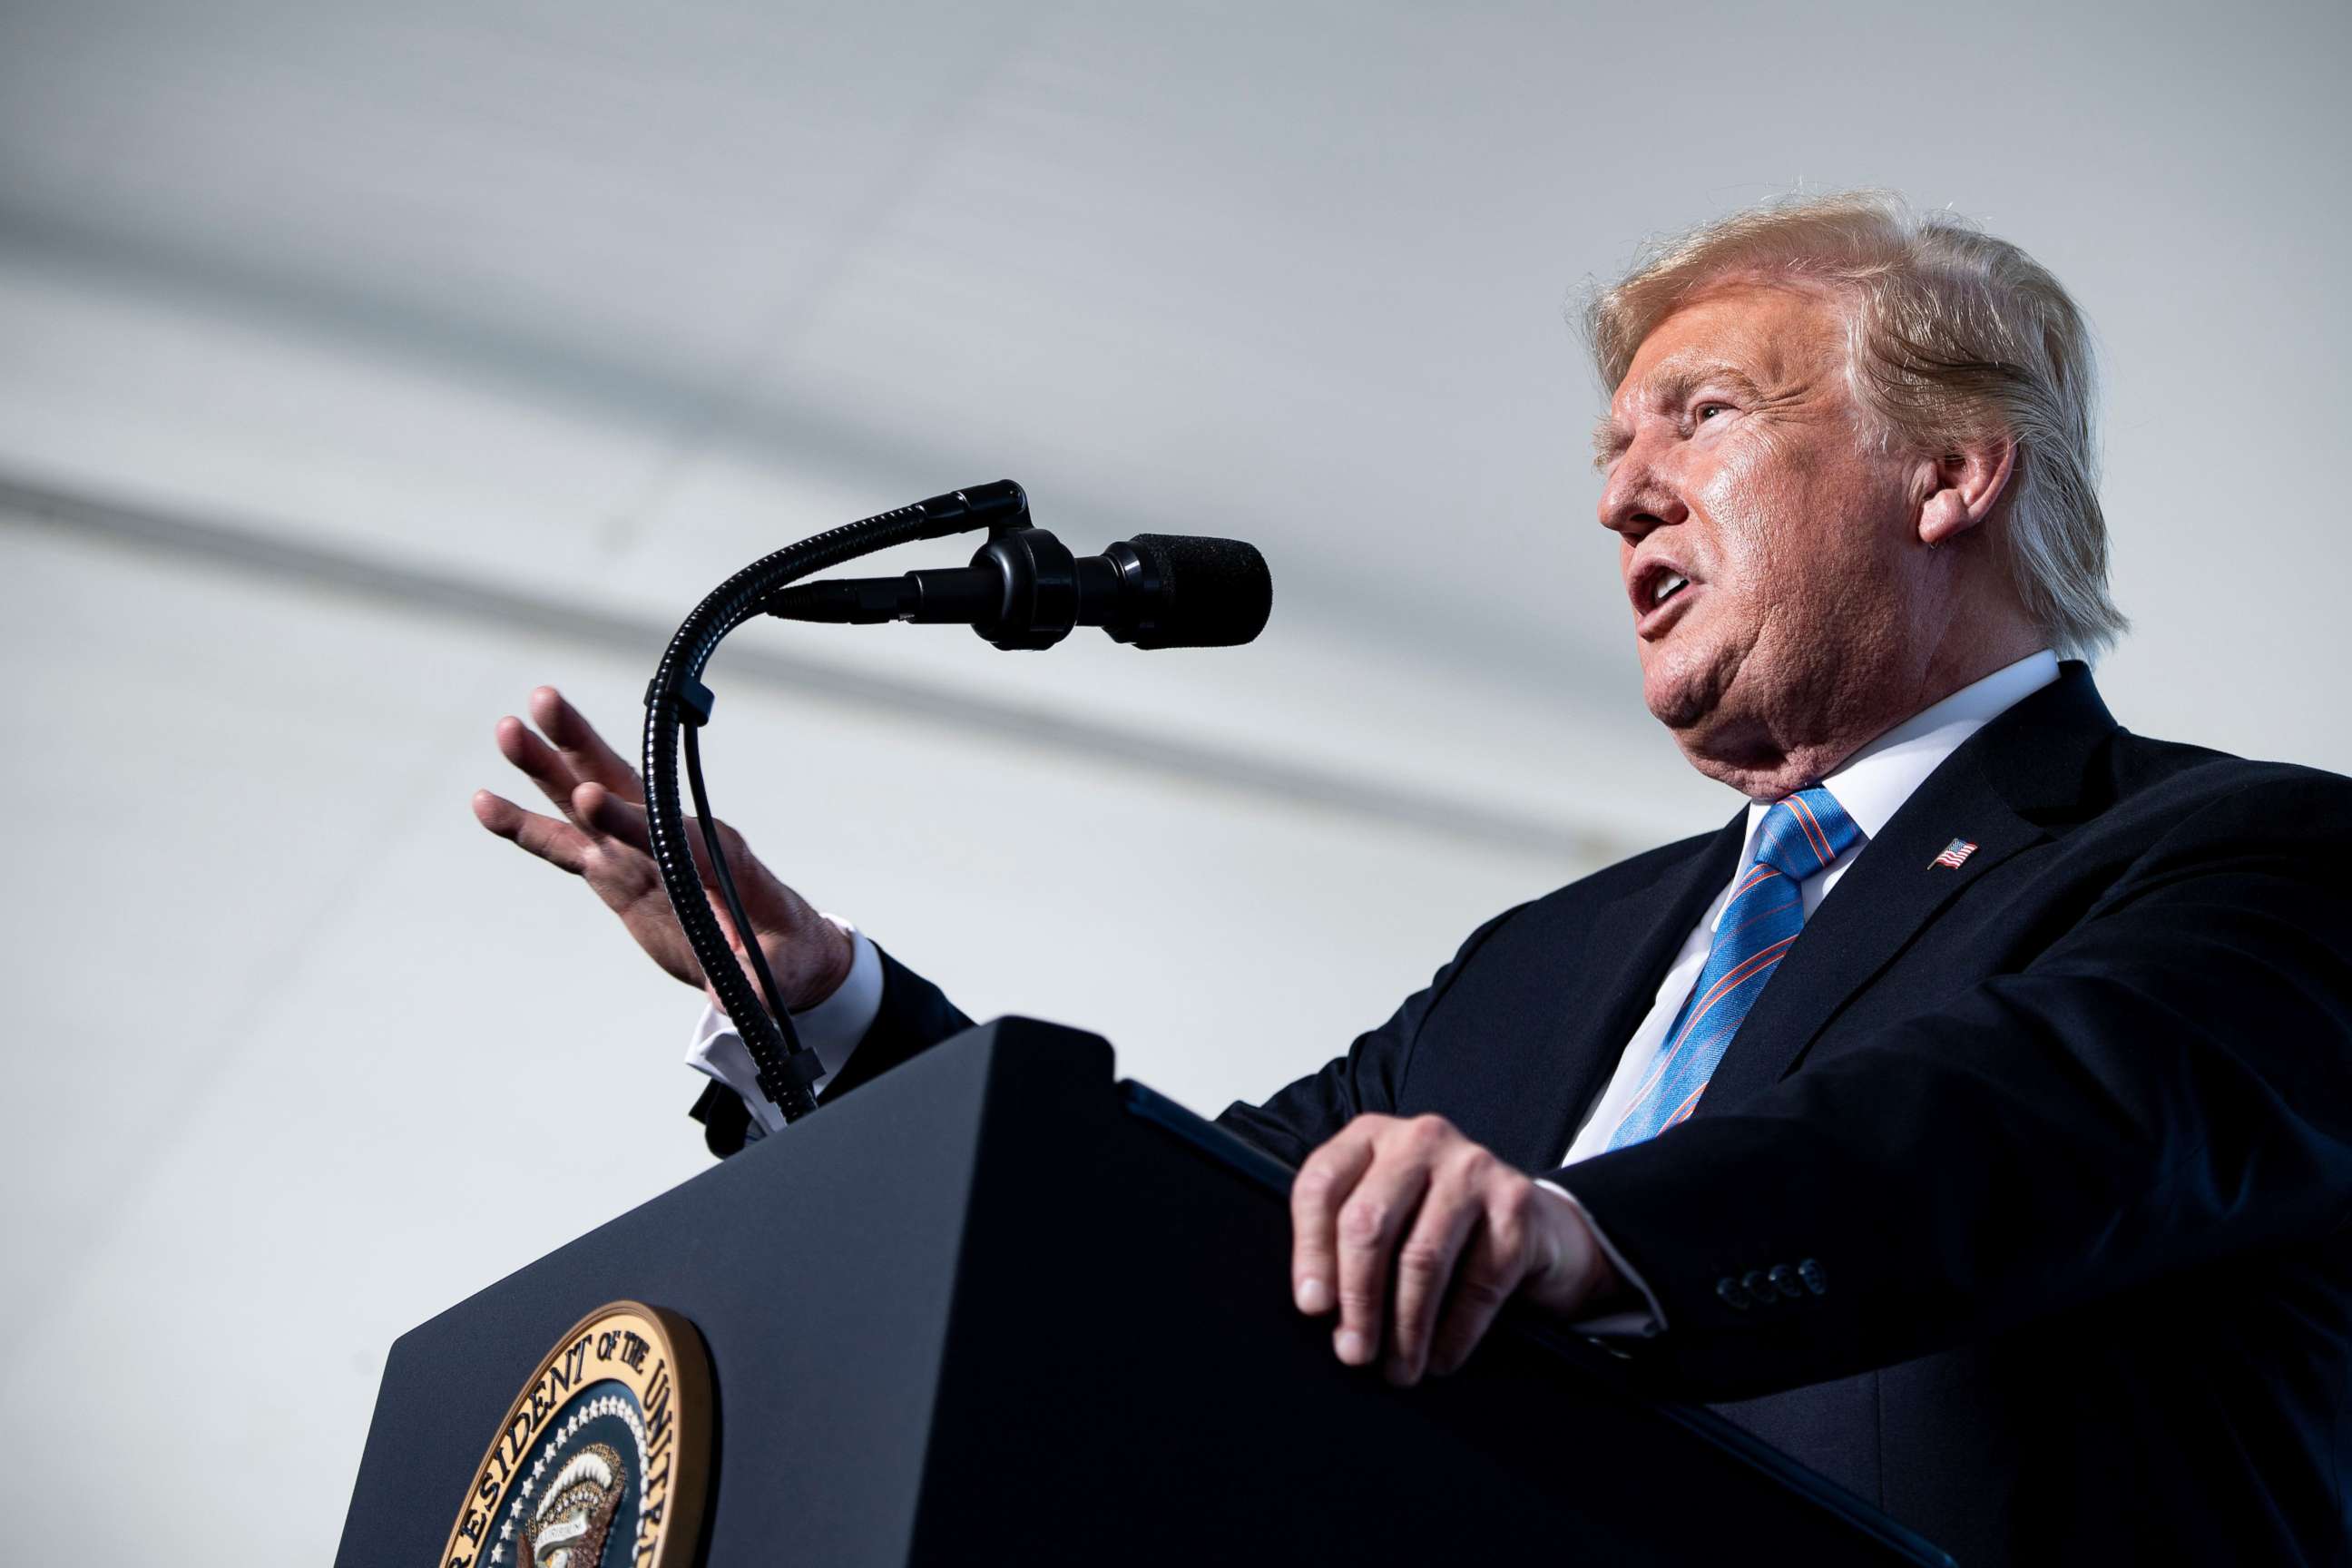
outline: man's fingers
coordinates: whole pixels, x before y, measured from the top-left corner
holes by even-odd
[[[634,767],[609,745],[588,721],[554,687],[542,685],[532,692],[530,703],[532,718],[577,780],[599,784],[632,804],[643,804],[642,784]]]
[[[605,855],[590,879],[609,882],[608,900],[615,902],[664,889],[652,857],[647,813],[643,805],[627,802],[598,784],[583,784],[572,793],[572,808],[576,818],[607,840]],[[711,895],[711,906],[722,927],[733,937],[732,921],[719,902],[709,877],[697,820],[688,816],[687,837],[704,887]],[[730,859],[740,871],[744,858],[739,850],[730,851]]]
[[[1290,1197],[1294,1234],[1293,1282],[1295,1301],[1302,1312],[1316,1316],[1328,1311],[1337,1304],[1337,1259],[1336,1231],[1338,1212],[1370,1164],[1373,1152],[1370,1124],[1360,1120],[1313,1152],[1294,1179]]]
[[[736,831],[722,822],[717,824],[720,841],[748,912],[761,930],[785,925],[801,910],[793,906],[796,897],[757,859]],[[646,807],[625,800],[601,785],[584,783],[572,791],[568,808],[580,822],[649,855],[651,845]],[[698,819],[688,816],[684,819],[687,843],[701,884],[715,897],[719,891]]]
[[[587,826],[649,857],[652,852],[647,810],[642,804],[630,802],[600,784],[590,783],[579,784],[568,803],[574,816]],[[740,892],[751,899],[754,879],[748,874],[756,864],[737,837],[721,824],[719,832]],[[715,895],[718,891],[698,818],[686,816],[685,836],[699,879],[706,889]]]
[[[1488,1203],[1463,1258],[1431,1344],[1427,1369],[1442,1376],[1458,1370],[1491,1328],[1502,1306],[1517,1289],[1525,1266],[1524,1218],[1515,1211],[1515,1204],[1507,1200]]]
[[[1433,1173],[1430,1188],[1396,1253],[1395,1279],[1386,1368],[1390,1380],[1406,1386],[1417,1382],[1427,1365],[1433,1327],[1466,1240],[1482,1215],[1478,1183],[1493,1159],[1482,1150],[1472,1149],[1463,1157],[1454,1158]]]
[[[630,801],[600,784],[583,783],[574,789],[568,804],[573,815],[587,826],[648,855],[652,854],[648,814],[642,803]],[[704,887],[715,889],[698,818],[684,816],[686,843]],[[745,858],[739,843],[729,845],[730,865],[740,875]]]
[[[1427,1162],[1399,1149],[1384,1149],[1339,1209],[1337,1226],[1338,1294],[1340,1321],[1334,1337],[1334,1348],[1340,1360],[1351,1365],[1368,1365],[1380,1353],[1393,1249],[1414,1218],[1433,1173]]]
[[[575,875],[584,875],[592,843],[584,833],[572,824],[526,810],[488,790],[480,790],[473,796],[472,806],[478,822],[490,832],[517,845],[541,858]]]
[[[501,718],[494,731],[497,747],[503,758],[533,781],[551,802],[568,813],[571,809],[571,796],[579,781],[560,754],[520,719],[510,715]]]
[[[652,851],[646,811],[642,805],[627,801],[602,784],[583,782],[574,788],[566,805],[574,818],[597,832],[649,855]]]
[[[487,789],[476,790],[471,799],[471,807],[478,822],[495,835],[511,841],[516,838],[523,819],[530,815],[514,803]]]

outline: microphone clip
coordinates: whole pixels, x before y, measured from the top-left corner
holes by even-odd
[[[1078,622],[1080,587],[1076,557],[1051,531],[1032,526],[995,531],[972,558],[971,567],[995,571],[1003,594],[994,616],[973,623],[976,634],[1005,652],[1044,650],[1062,641]]]

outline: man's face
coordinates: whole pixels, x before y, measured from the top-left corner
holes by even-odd
[[[1916,524],[1918,464],[1874,451],[1844,374],[1843,318],[1834,300],[1808,289],[1740,284],[1705,296],[1662,321],[1641,344],[1599,437],[1607,475],[1599,520],[1620,536],[1621,570],[1632,602],[1647,705],[1704,772],[1738,784],[1753,759],[1802,746],[1849,721],[1872,692],[1916,678],[1921,646],[1933,647]]]

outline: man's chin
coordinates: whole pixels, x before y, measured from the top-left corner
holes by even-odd
[[[1702,650],[1693,647],[1676,649],[1673,658],[1662,657],[1644,668],[1644,700],[1653,716],[1671,732],[1678,745],[1700,770],[1712,773],[1711,761],[1749,739],[1736,700],[1727,700],[1743,660],[1732,650]]]
[[[1720,694],[1715,682],[1678,661],[1675,667],[1644,669],[1644,701],[1654,718],[1679,736],[1703,728],[1717,706]]]

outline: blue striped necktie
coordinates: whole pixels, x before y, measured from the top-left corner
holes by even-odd
[[[1690,1115],[1740,1025],[1803,927],[1801,883],[1822,873],[1864,836],[1825,787],[1816,785],[1787,797],[1769,807],[1757,834],[1754,849],[1720,915],[1705,966],[1672,1026],[1643,1087],[1610,1137],[1610,1150],[1647,1140]]]

